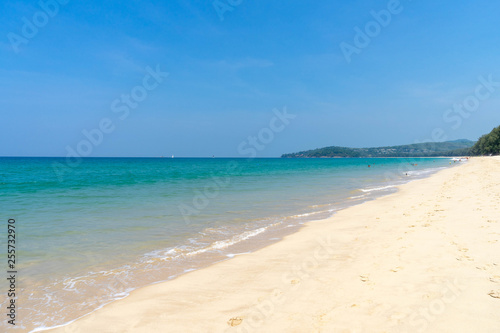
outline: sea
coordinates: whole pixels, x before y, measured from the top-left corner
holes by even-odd
[[[330,217],[340,210],[397,191],[396,186],[431,175],[439,170],[456,165],[448,158],[337,158],[299,159],[265,158],[85,158],[78,161],[54,158],[1,157],[0,162],[0,197],[1,217],[0,248],[4,254],[1,265],[8,278],[8,224],[15,225],[15,282],[16,330],[20,332],[34,332],[69,323],[113,301],[126,297],[132,290],[148,285],[173,279],[185,273],[267,246],[298,230],[305,223]],[[0,331],[14,328],[7,321],[10,281],[3,277],[0,283],[1,320]]]

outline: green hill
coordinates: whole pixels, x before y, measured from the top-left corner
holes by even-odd
[[[471,147],[474,146],[475,142],[461,139],[461,140],[442,142],[430,142],[414,144],[395,146],[368,148],[351,148],[334,146],[287,154],[283,154],[281,158],[325,158],[348,157],[425,157],[448,156],[459,156],[468,155]]]
[[[500,125],[492,130],[489,134],[483,135],[471,149],[471,155],[500,155]]]

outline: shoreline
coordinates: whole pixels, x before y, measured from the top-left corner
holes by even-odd
[[[25,273],[25,281],[39,282],[36,288],[22,290],[21,296],[30,295],[30,299],[21,299],[24,308],[23,331],[42,331],[65,325],[93,312],[108,304],[128,296],[130,292],[159,282],[171,281],[187,272],[204,268],[232,257],[236,254],[252,252],[281,240],[284,236],[295,232],[307,221],[324,219],[338,211],[394,192],[397,185],[426,177],[444,168],[448,168],[448,163],[432,163],[434,159],[425,159],[427,163],[419,162],[419,169],[410,166],[413,161],[403,160],[403,163],[394,163],[395,167],[385,166],[383,162],[375,171],[376,177],[370,176],[363,178],[344,177],[351,185],[339,190],[324,183],[317,187],[315,192],[299,186],[299,190],[295,190],[295,197],[308,202],[299,209],[287,209],[275,210],[278,215],[267,215],[263,218],[249,220],[239,228],[228,229],[224,226],[220,228],[206,228],[189,239],[190,244],[185,247],[181,245],[157,246],[151,247],[135,259],[108,266],[102,265],[73,274],[63,275],[52,284],[44,284]],[[411,169],[411,177],[404,177],[403,172]],[[365,164],[361,163],[359,169],[367,170]],[[248,202],[239,208],[245,210]],[[385,179],[381,176],[384,169],[389,169],[384,173]],[[46,302],[46,307],[36,307]],[[365,175],[372,174],[373,168]]]
[[[363,231],[361,234],[366,238],[366,230],[374,229],[378,226],[352,221],[353,217],[364,216],[357,211],[365,211],[369,208],[405,195],[408,187],[417,189],[420,183],[436,183],[435,178],[459,172],[468,166],[470,162],[459,168],[448,168],[423,179],[416,180],[398,187],[400,191],[340,211],[330,218],[307,223],[297,232],[285,237],[280,241],[248,254],[244,254],[180,276],[175,279],[136,289],[128,297],[111,303],[65,326],[48,330],[56,332],[77,332],[108,327],[103,324],[110,320],[117,323],[116,331],[123,331],[124,327],[122,321],[128,322],[127,327],[133,327],[141,331],[147,331],[153,328],[149,325],[169,331],[195,331],[199,330],[212,331],[260,331],[280,327],[283,331],[285,326],[276,326],[276,320],[281,321],[279,307],[286,307],[281,302],[284,296],[296,293],[300,294],[304,292],[302,285],[313,284],[310,277],[313,271],[328,269],[325,261],[336,259],[331,257],[343,258],[344,264],[350,264],[348,259],[358,252],[352,245],[345,244],[345,240],[356,241],[357,237],[352,238],[352,228]],[[189,316],[189,309],[182,306],[196,299],[201,299],[205,307],[215,309],[209,315],[206,308],[195,311]],[[256,308],[270,311],[261,325],[257,325],[256,317],[251,319],[252,311]],[[344,234],[340,232],[332,239],[315,240],[315,236],[329,234],[333,231],[349,231]],[[250,275],[241,271],[244,267],[253,272],[266,278],[261,281],[253,281]],[[312,242],[317,247],[327,245],[326,252],[315,259],[314,254],[317,249],[307,244]],[[235,279],[254,288],[250,291],[241,290],[233,285]],[[493,162],[499,164],[497,159],[474,159],[470,166]],[[370,274],[360,274],[357,280],[366,285],[370,285],[371,281]],[[210,301],[207,295],[225,295],[231,300],[221,301]],[[129,316],[119,315],[137,307],[142,315]],[[294,329],[303,324],[293,319],[288,329]],[[287,274],[288,281],[277,278],[278,271],[283,274]],[[298,262],[304,264],[294,271],[289,269]],[[298,245],[309,251],[294,253]],[[159,308],[165,308],[158,303],[170,305],[162,313],[158,313]],[[338,221],[347,218],[352,224],[344,225]],[[146,319],[143,326],[136,326],[134,322]],[[346,246],[344,254],[337,253],[342,245]],[[205,289],[199,286],[201,281],[208,285]],[[279,252],[285,259],[274,258]],[[181,320],[198,319],[196,323]],[[392,274],[400,271],[397,265]],[[199,293],[192,290],[194,286],[198,287]],[[277,290],[281,291],[279,295],[271,294]],[[312,317],[302,319],[310,323]],[[168,297],[172,293],[181,297]],[[222,302],[221,306],[214,306],[217,302]],[[246,296],[242,298],[233,296],[241,296],[241,292]],[[273,284],[281,288],[270,288]],[[331,324],[332,320],[326,321],[326,325]],[[150,309],[146,315],[144,308]],[[242,310],[229,310],[235,307]],[[227,286],[219,280],[228,282]],[[248,305],[257,302],[255,306]],[[355,304],[354,308],[362,305]],[[306,269],[300,269],[305,265]]]

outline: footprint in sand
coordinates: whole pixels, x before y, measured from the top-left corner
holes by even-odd
[[[397,272],[401,270],[403,268],[399,266],[396,267],[390,270],[393,272]]]
[[[368,276],[360,275],[360,278],[362,282],[366,282],[369,281],[369,277]]]
[[[228,325],[232,327],[237,326],[241,324],[243,320],[241,317],[234,317],[230,319],[229,319],[227,323]]]
[[[491,277],[490,278],[489,280],[494,283],[500,283],[500,277],[499,275],[495,275]]]
[[[300,280],[296,279],[298,280],[291,280],[291,284],[294,285],[298,284],[299,282],[300,284]]]
[[[469,261],[474,261],[474,259],[466,255],[462,255],[462,257],[456,258],[458,261],[468,260]]]
[[[488,295],[494,298],[500,299],[500,290],[495,290],[497,291],[491,291]]]

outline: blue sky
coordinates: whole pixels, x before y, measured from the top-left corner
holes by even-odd
[[[241,156],[238,146],[270,128],[274,108],[296,116],[257,151],[261,157],[332,145],[362,147],[403,144],[431,140],[436,129],[440,139],[476,139],[500,124],[500,84],[481,88],[480,78],[500,83],[500,35],[498,25],[499,3],[491,1],[313,1],[257,1],[217,0],[220,8],[232,9],[219,14],[212,1],[107,1],[43,0],[45,12],[38,1],[6,1],[0,13],[0,94],[2,118],[0,125],[0,156],[66,156],[69,147],[75,150],[86,138],[82,131],[93,132],[104,118],[112,122],[113,130],[95,137],[87,156]],[[140,91],[149,68],[169,72],[122,120],[112,107],[113,102],[135,90]],[[364,33],[369,27],[369,44],[360,44],[348,63],[340,45],[345,43],[355,47],[356,26]],[[453,111],[453,105],[473,101],[478,88],[484,97],[467,112]],[[383,26],[375,21],[371,11],[390,13]],[[34,23],[37,31],[30,30],[29,25]]]

